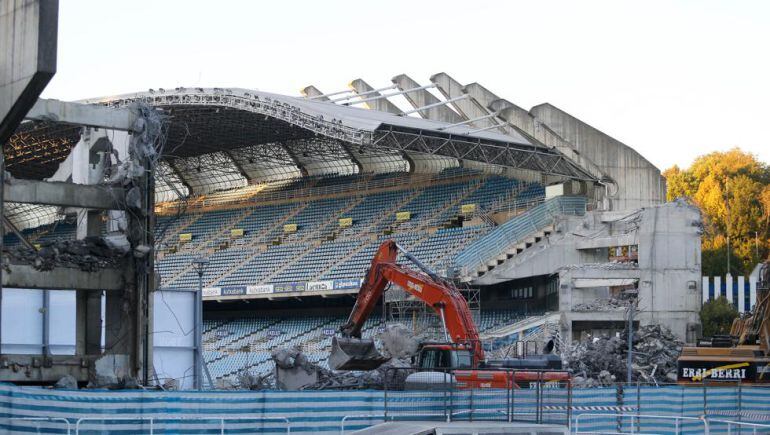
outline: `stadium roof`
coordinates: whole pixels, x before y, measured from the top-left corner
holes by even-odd
[[[320,164],[327,166],[327,173],[333,173],[336,164],[339,173],[363,171],[372,161],[389,162],[395,167],[407,157],[433,156],[534,171],[566,178],[592,180],[590,174],[555,149],[537,145],[516,133],[503,134],[489,129],[476,129],[468,124],[460,125],[340,105],[330,102],[243,89],[176,88],[93,99],[84,102],[118,106],[142,103],[161,109],[167,116],[167,137],[160,175],[165,178],[158,185],[174,184],[186,193],[235,187],[256,180],[274,178],[279,173],[301,174]],[[51,176],[80,138],[80,127],[54,122],[25,122],[4,147],[7,168],[17,178],[43,178]]]

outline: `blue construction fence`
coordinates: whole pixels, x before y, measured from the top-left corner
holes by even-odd
[[[386,411],[384,391],[315,391],[293,392],[265,391],[206,391],[202,392],[66,390],[0,385],[0,424],[8,433],[67,433],[67,427],[74,434],[76,425],[82,433],[149,433],[151,424],[153,433],[219,433],[224,426],[224,433],[285,433],[288,425],[293,433],[339,433],[342,420],[346,418],[345,430],[361,429],[382,421]],[[556,422],[565,418],[565,405],[570,407],[569,420],[574,432],[576,420],[581,431],[607,432],[678,433],[672,419],[642,417],[647,415],[693,418],[679,422],[679,433],[692,434],[703,433],[703,424],[696,419],[704,416],[711,421],[711,433],[727,433],[726,426],[714,421],[727,420],[770,424],[770,388],[753,387],[647,386],[623,386],[572,390],[571,401],[566,401],[563,392],[553,391],[536,403],[533,390],[518,390],[514,399],[514,420],[530,421],[538,406],[542,407],[543,422]],[[391,392],[388,397],[389,419],[444,420],[445,397],[439,392]],[[489,396],[507,394],[503,391],[485,390],[470,398],[472,412],[456,416],[458,420],[499,420],[501,415],[494,410],[505,401]],[[451,404],[455,408],[469,406],[467,397],[460,403]],[[636,415],[640,417],[620,417],[615,414]],[[547,399],[549,394],[557,400]]]

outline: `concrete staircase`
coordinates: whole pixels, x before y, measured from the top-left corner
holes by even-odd
[[[513,258],[545,239],[553,233],[557,215],[582,215],[585,211],[585,197],[556,197],[548,200],[514,217],[491,231],[468,246],[455,257],[455,263],[460,272],[460,279],[465,282],[469,282],[476,278],[480,277]]]

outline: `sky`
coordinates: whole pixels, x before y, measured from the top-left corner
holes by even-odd
[[[770,1],[528,1],[440,0],[336,1],[134,0],[130,2],[95,0],[60,0],[58,68],[43,97],[70,100],[173,87],[241,87],[292,95],[311,83],[326,93],[343,90],[352,79],[362,78],[376,88],[391,85],[390,78],[403,72],[425,85],[432,74],[444,71],[462,83],[477,82],[504,98],[526,109],[547,101],[639,151],[661,170],[673,165],[688,166],[697,155],[738,147],[770,162]]]

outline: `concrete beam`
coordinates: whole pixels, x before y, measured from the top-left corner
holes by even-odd
[[[56,72],[58,13],[58,0],[0,0],[0,144],[6,143]]]
[[[463,117],[458,114],[445,105],[442,105],[419,111],[419,113],[423,118],[450,123],[456,123],[464,121]],[[404,93],[404,96],[415,109],[440,102],[439,99],[425,89],[420,89],[410,92]],[[422,87],[419,84],[405,74],[401,74],[392,78],[391,81],[396,84],[401,91],[418,88]]]
[[[448,99],[457,98],[463,95],[467,95],[464,91],[464,86],[445,73],[441,72],[430,77],[431,82],[437,85],[437,89]],[[474,119],[489,115],[492,113],[487,107],[482,106],[472,98],[459,100],[454,105],[463,117],[467,119]],[[497,122],[491,118],[484,118],[470,124],[477,128],[484,128],[499,124],[509,133],[513,130],[506,124]],[[516,133],[517,139],[521,137]]]
[[[401,110],[386,98],[382,98],[380,99],[374,100],[364,103],[369,109],[385,112],[396,114],[400,114]],[[366,94],[366,98],[381,96],[381,92],[373,92],[374,88],[361,79],[356,79],[350,82],[349,87],[353,89],[358,94]]]
[[[12,264],[7,266],[6,272],[2,274],[2,287],[7,288],[36,289],[65,290],[124,290],[124,284],[123,271],[118,269],[104,269],[94,272],[86,272],[75,268],[59,267],[49,271],[40,271],[29,265],[18,265]]]
[[[125,193],[123,189],[105,186],[85,185],[62,182],[49,182],[34,180],[23,180],[15,179],[5,184],[4,189],[5,201],[12,202],[37,204],[68,207],[76,207],[107,210],[125,210]]]
[[[639,242],[638,234],[635,232],[630,234],[599,236],[576,241],[575,248],[579,250],[595,249],[600,248],[607,248],[619,246],[624,246],[637,245]]]
[[[66,375],[71,375],[79,382],[88,382],[89,369],[93,364],[92,359],[75,356],[59,355],[50,355],[45,357],[41,355],[5,354],[0,358],[0,378],[5,382],[30,383],[54,383]]]
[[[319,89],[312,85],[308,85],[300,91],[302,95],[308,98],[314,97],[318,101],[329,101],[329,98],[325,96]]]
[[[50,121],[62,123],[109,129],[131,131],[138,114],[129,108],[115,108],[94,104],[86,104],[47,99],[39,99],[25,117],[27,119],[41,121]]]

